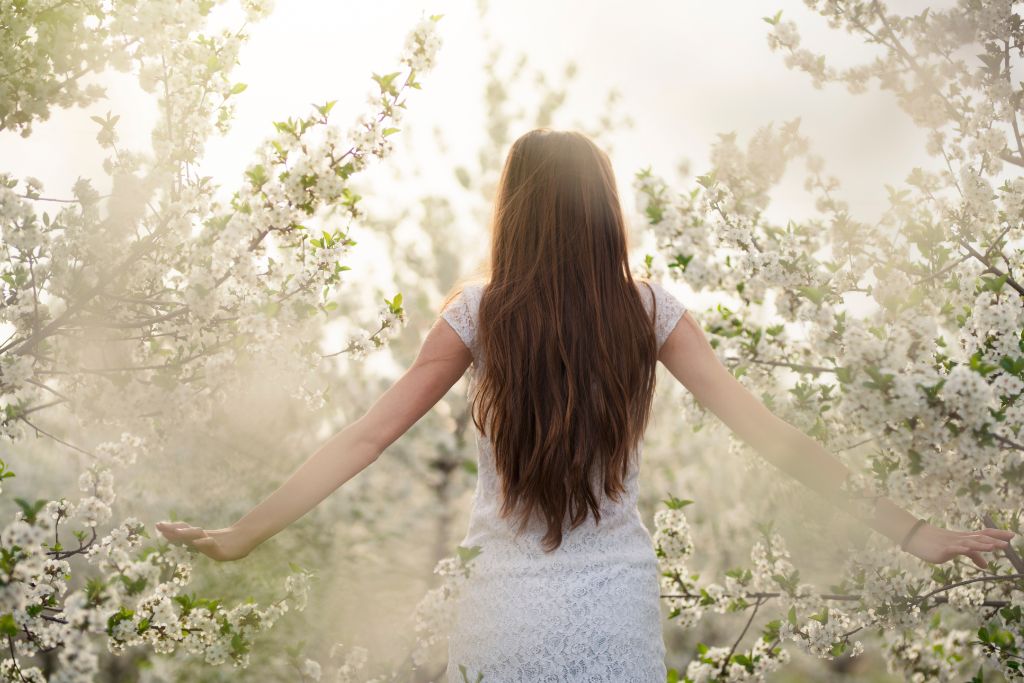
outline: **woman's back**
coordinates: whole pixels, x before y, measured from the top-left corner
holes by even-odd
[[[498,515],[501,492],[491,441],[478,430],[478,478],[468,530],[461,545],[481,547],[481,553],[473,559],[471,580],[464,586],[450,640],[448,681],[462,681],[457,665],[466,665],[470,681],[483,672],[485,681],[585,680],[590,681],[665,681],[664,648],[661,632],[658,566],[651,539],[637,509],[638,475],[643,443],[638,444],[625,481],[625,494],[617,501],[602,496],[600,523],[591,516],[571,530],[567,516],[561,545],[549,553],[540,545],[547,525],[535,515],[519,536],[513,522]],[[473,355],[470,394],[486,361],[481,355],[476,336],[479,305],[486,283],[471,283],[442,313]],[[656,341],[659,349],[686,308],[658,283],[636,283],[648,313],[653,315]],[[542,678],[557,670],[565,677]]]

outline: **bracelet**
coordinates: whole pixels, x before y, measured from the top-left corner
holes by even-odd
[[[913,536],[918,530],[918,529],[927,522],[922,518],[917,520],[907,533],[900,544],[900,548],[905,551],[907,545]]]

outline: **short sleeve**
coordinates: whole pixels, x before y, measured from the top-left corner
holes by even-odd
[[[475,285],[470,284],[465,286],[461,292],[446,306],[441,315],[453,328],[465,344],[472,352],[475,348],[476,317],[478,302],[477,289]]]
[[[647,281],[653,291],[654,299],[655,332],[658,345],[659,350],[686,310],[685,305],[670,292],[657,282]]]

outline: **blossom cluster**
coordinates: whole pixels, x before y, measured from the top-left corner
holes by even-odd
[[[795,121],[759,128],[744,147],[735,133],[723,134],[710,151],[711,167],[688,189],[676,189],[648,167],[633,179],[639,206],[657,243],[660,268],[696,292],[715,291],[722,301],[698,314],[719,356],[752,392],[772,398],[771,410],[833,449],[842,445],[856,491],[880,491],[938,526],[963,529],[995,524],[1020,531],[1020,433],[1024,422],[1024,284],[1019,277],[1023,177],[996,178],[1024,168],[1018,121],[1022,100],[1004,53],[1016,42],[1012,3],[963,3],[906,20],[877,5],[820,0],[807,3],[831,23],[880,46],[883,57],[839,70],[802,45],[797,25],[778,14],[768,17],[768,46],[784,54],[786,66],[807,73],[814,84],[844,82],[852,94],[862,92],[871,79],[895,93],[906,114],[926,131],[927,151],[940,159],[935,169],[911,169],[902,187],[887,186],[889,205],[877,222],[858,221]],[[784,550],[781,536],[769,535],[757,543],[743,598],[750,604],[768,593],[793,609],[775,627],[774,635],[824,659],[864,648],[847,637],[861,627],[912,634],[887,654],[892,667],[915,679],[934,669],[951,680],[977,671],[961,665],[983,653],[988,664],[1004,674],[1017,669],[1024,633],[1013,576],[1024,567],[1015,548],[984,572],[959,557],[948,570],[913,562],[888,540],[859,549],[842,570],[843,596],[811,591]],[[699,587],[689,572],[671,578],[685,598],[666,598],[685,625],[713,605],[737,604],[736,582],[747,573],[727,568],[725,579]],[[772,191],[786,169],[802,158],[806,166],[805,185],[817,213],[779,225],[769,216]],[[970,657],[961,641],[963,630],[978,632],[981,643]],[[709,648],[699,656],[719,664],[729,649]],[[950,60],[947,56],[963,48],[981,61]],[[948,650],[918,654],[948,637]],[[680,530],[681,524],[664,515],[660,521]],[[700,662],[694,672],[718,670]],[[704,528],[691,531],[699,546]],[[855,297],[867,305],[850,307]]]
[[[400,72],[376,77],[368,111],[350,128],[331,119],[332,102],[316,106],[308,116],[274,123],[275,134],[261,142],[229,202],[220,202],[213,179],[195,173],[210,136],[229,130],[235,100],[247,87],[230,77],[247,36],[244,30],[212,31],[207,25],[212,8],[223,1],[148,0],[84,5],[49,2],[0,5],[0,22],[15,35],[36,35],[27,51],[4,62],[26,65],[8,85],[12,104],[0,117],[0,127],[30,133],[33,121],[45,119],[50,108],[85,104],[103,94],[79,83],[79,76],[111,66],[132,73],[157,104],[150,149],[124,149],[117,128],[129,111],[93,117],[111,191],[102,195],[87,178],[80,178],[65,197],[46,193],[40,179],[0,174],[0,319],[11,331],[0,345],[0,436],[13,442],[35,432],[91,458],[77,480],[82,497],[50,501],[38,509],[28,504],[0,533],[7,561],[0,625],[12,655],[0,662],[0,679],[42,680],[41,670],[26,663],[43,649],[55,649],[53,681],[91,680],[103,649],[115,656],[142,645],[159,654],[190,653],[211,665],[248,666],[251,644],[287,611],[306,607],[310,576],[298,569],[286,579],[285,597],[265,607],[251,602],[230,607],[182,593],[193,573],[191,557],[179,547],[144,543],[149,534],[138,517],[115,520],[116,469],[165,452],[170,445],[134,434],[164,434],[169,424],[209,425],[224,397],[245,380],[237,365],[255,357],[268,369],[297,377],[292,394],[318,406],[329,384],[317,373],[323,324],[340,308],[340,287],[354,243],[348,230],[363,214],[352,183],[370,160],[386,157],[406,106],[405,94],[421,86],[416,76],[434,66],[440,45],[435,16],[417,23],[402,47]],[[356,357],[386,345],[407,320],[398,294],[380,310],[379,329],[348,350]],[[39,430],[38,410],[65,411],[71,434]],[[247,22],[259,21],[273,8],[272,0],[239,0]],[[355,649],[338,669],[339,680],[356,677],[365,660]],[[92,439],[99,430],[125,430],[121,440]],[[71,571],[87,575],[82,589],[69,590]],[[0,482],[14,474],[0,462]]]
[[[329,654],[330,665],[325,666],[315,659],[304,658],[297,667],[303,683],[323,681],[333,683],[382,683],[388,679],[384,676],[374,677],[367,676],[365,669],[369,655],[367,648],[355,645],[347,649],[342,656],[345,647],[343,643],[335,643],[331,648]]]
[[[473,574],[473,560],[482,551],[478,545],[471,548],[459,547],[456,555],[441,559],[434,568],[434,573],[442,577],[442,582],[427,592],[414,608],[412,619],[416,640],[412,655],[413,663],[419,665],[425,661],[430,648],[447,637],[448,631],[453,622],[458,598],[463,587]]]
[[[135,457],[127,453],[145,447],[135,435],[124,434],[118,442],[106,442],[96,449],[101,458],[82,477],[83,490],[90,492],[76,502],[65,499],[47,501],[36,509],[22,509],[0,532],[0,545],[5,557],[0,595],[0,622],[14,655],[0,664],[0,680],[45,680],[40,668],[24,663],[45,649],[59,648],[57,676],[49,680],[89,681],[99,672],[99,646],[114,655],[122,655],[131,647],[144,646],[161,655],[181,651],[201,658],[211,666],[231,662],[234,666],[246,666],[252,641],[290,609],[303,610],[311,574],[300,569],[286,578],[284,597],[264,607],[249,601],[227,609],[215,600],[197,599],[183,592],[191,581],[193,550],[180,545],[145,544],[150,535],[144,522],[129,516],[100,537],[96,529],[108,522],[115,491],[113,470],[131,463]],[[72,575],[79,571],[77,557],[90,569],[89,580],[76,590],[69,590]],[[61,543],[61,532],[74,523],[82,528],[73,532],[78,547]],[[21,632],[31,635],[28,639],[14,639]]]
[[[766,534],[765,543],[755,544],[751,556],[756,570],[736,569],[728,571],[725,583],[700,583],[700,575],[689,566],[694,547],[689,524],[683,508],[691,502],[672,497],[666,502],[667,507],[656,511],[652,538],[658,559],[662,594],[670,609],[669,618],[685,628],[693,628],[708,609],[721,614],[752,609],[755,614],[762,601],[759,586],[774,572],[787,572],[787,553],[778,535]],[[778,631],[766,633],[755,641],[750,650],[699,645],[697,655],[690,662],[685,672],[685,681],[762,681],[790,659],[788,653],[778,646]],[[788,574],[776,574],[771,580],[775,586],[788,583]]]

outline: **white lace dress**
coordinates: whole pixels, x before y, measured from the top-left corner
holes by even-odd
[[[467,546],[481,545],[481,553],[473,559],[471,575],[456,597],[454,619],[449,635],[448,683],[463,683],[459,665],[466,666],[466,680],[475,683],[483,673],[482,683],[567,683],[664,683],[667,674],[660,607],[660,587],[657,560],[650,535],[637,508],[637,474],[642,448],[637,448],[635,462],[625,482],[626,491],[619,503],[603,498],[601,523],[595,526],[592,515],[578,528],[565,532],[560,548],[545,554],[540,542],[546,528],[537,516],[517,540],[514,536],[515,523],[498,517],[501,495],[490,440],[477,430],[478,479],[467,533],[460,544]],[[471,393],[482,364],[474,333],[483,283],[472,283],[441,313],[474,355],[469,385]],[[659,348],[686,308],[664,288],[652,282],[657,311],[655,329]],[[638,287],[649,312],[652,304],[651,290],[638,282]]]

